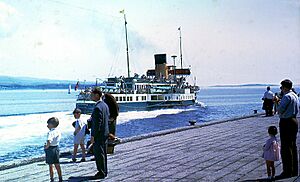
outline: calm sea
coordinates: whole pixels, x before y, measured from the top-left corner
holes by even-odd
[[[73,146],[73,136],[72,134],[74,129],[71,124],[73,121],[72,111],[75,106],[75,101],[78,93],[74,92],[68,95],[67,90],[1,90],[0,95],[0,165],[7,162],[38,157],[44,154],[43,147],[48,130],[46,126],[47,119],[54,116],[59,118],[60,122],[59,128],[62,133],[61,150],[71,150]],[[181,108],[164,109],[151,111],[130,112],[120,113],[117,123],[117,134],[120,138],[133,136],[161,130],[169,129],[188,125],[188,120],[195,120],[199,123],[247,115],[252,114],[254,109],[262,112],[261,107],[262,103],[261,99],[266,87],[232,87],[224,88],[210,87],[208,88],[202,88],[198,94],[198,105]],[[82,119],[87,120],[89,115],[82,115]],[[274,92],[280,91],[274,88]]]

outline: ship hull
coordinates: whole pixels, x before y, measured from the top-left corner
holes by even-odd
[[[178,101],[166,101],[146,102],[128,102],[118,103],[120,112],[137,111],[146,111],[164,108],[181,107],[192,105],[194,105],[195,101],[196,100],[182,100]],[[81,110],[84,115],[85,114],[91,114],[94,108],[95,104],[95,102],[82,102],[80,103],[76,103],[76,108],[82,109]]]

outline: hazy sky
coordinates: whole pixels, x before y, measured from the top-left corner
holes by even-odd
[[[41,78],[72,80],[89,80],[93,81],[97,78],[105,78],[109,76],[118,76],[127,74],[123,15],[118,12],[124,8],[127,17],[131,73],[145,74],[146,70],[154,68],[154,53],[168,53],[168,64],[173,64],[171,55],[179,55],[179,36],[178,27],[181,25],[183,45],[183,64],[187,68],[190,64],[193,75],[197,77],[197,84],[202,85],[255,83],[278,83],[285,78],[291,78],[295,83],[300,84],[300,0],[294,0],[134,0],[117,0],[111,1],[86,0],[1,0],[0,5],[0,75],[36,77]],[[180,64],[178,58],[176,65]]]

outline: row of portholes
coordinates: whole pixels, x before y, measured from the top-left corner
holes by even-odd
[[[133,97],[131,96],[120,96],[118,97],[119,96],[115,97],[116,101],[133,101]],[[194,99],[193,96],[180,96],[182,97],[177,96],[176,99],[177,100],[182,99],[180,100],[185,100],[185,99],[187,100]],[[136,101],[144,101],[146,100],[146,96],[136,96]],[[163,98],[161,98],[161,94],[160,96],[153,96],[152,95],[151,100],[163,100]],[[164,99],[167,100],[171,100],[171,96],[165,96]]]
[[[180,99],[177,95],[176,100],[182,99],[180,100],[189,100],[194,99],[193,96],[181,96]],[[165,100],[171,100],[171,97],[169,96],[165,96]]]
[[[117,96],[115,97],[116,101],[133,101],[133,97],[131,96],[126,96],[128,97],[124,96]],[[136,96],[136,101],[139,101],[140,98],[142,101],[146,100],[146,96]]]

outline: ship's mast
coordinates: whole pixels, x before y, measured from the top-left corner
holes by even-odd
[[[130,73],[129,62],[129,55],[128,42],[127,27],[126,15],[123,9],[122,11],[119,12],[122,13],[124,15],[125,27],[126,42],[126,46],[127,58],[127,67],[128,75],[126,76],[130,77]]]
[[[181,31],[181,27],[179,27],[178,30],[179,30],[180,42],[180,57],[181,65],[181,69],[183,69],[182,62],[182,42]]]

